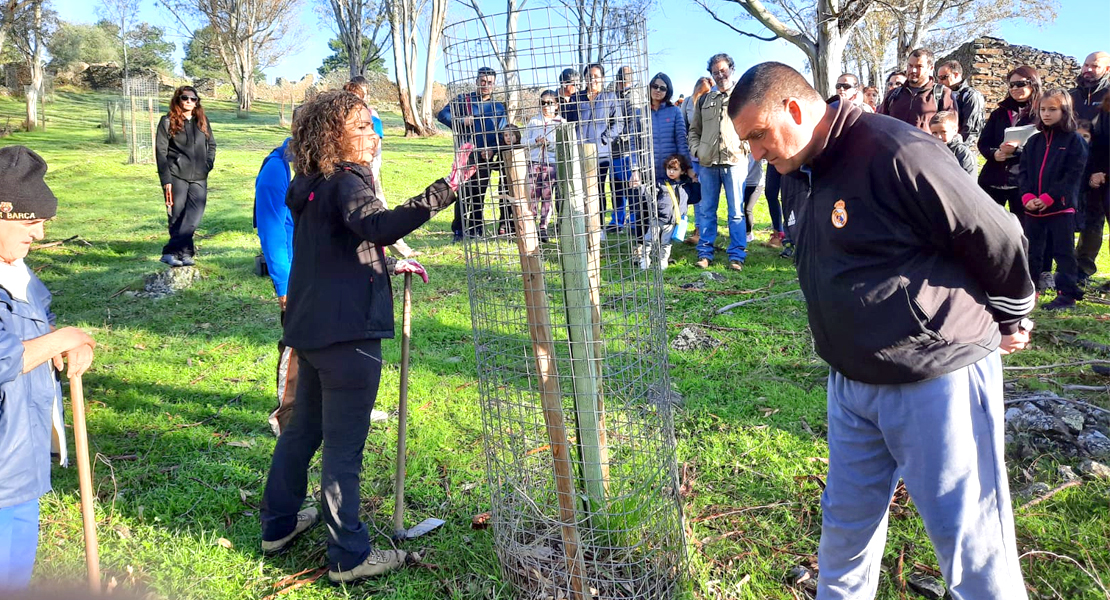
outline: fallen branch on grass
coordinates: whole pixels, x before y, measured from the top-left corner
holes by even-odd
[[[795,505],[799,503],[795,502],[779,502],[766,505],[746,507],[738,509],[735,509],[713,514],[696,517],[690,520],[694,523],[704,522],[716,519],[739,514],[756,510]]]
[[[88,247],[92,247],[92,244],[85,240],[81,239],[79,235],[75,235],[65,239],[34,246],[33,249],[38,250],[63,245],[69,242],[77,241]]]
[[[1082,484],[1082,480],[1076,479],[1064,483],[1027,502],[1019,507],[1019,511],[1025,509],[1032,507],[1045,501],[1065,489],[1078,486]]]
[[[1110,360],[1093,359],[1089,360],[1066,363],[1058,363],[1046,365],[1030,366],[1009,366],[1003,367],[1005,371],[1022,371],[1043,370],[1052,368],[1065,367],[1095,365],[1106,365],[1110,366]]]
[[[301,572],[278,581],[274,586],[277,591],[270,595],[264,597],[262,600],[272,600],[277,597],[317,581],[321,577],[328,572],[328,567],[321,567],[313,572],[310,576],[303,579],[297,580],[295,578],[314,569],[307,569]],[[283,583],[285,587],[280,587]]]
[[[201,421],[187,424],[180,424],[176,426],[177,429],[190,428],[206,424],[217,418],[224,409],[242,398],[242,393],[228,400],[225,404],[218,408],[215,414]]]
[[[716,314],[722,314],[740,306],[762,301],[801,293],[801,289],[795,289],[795,290],[747,300],[727,305],[726,306],[716,310]]]
[[[1110,597],[1110,593],[1102,582],[1101,578],[1087,570],[1083,565],[1073,558],[1047,551],[1031,550],[1019,556],[1019,560],[1031,555],[1045,555],[1053,558],[1065,560],[1072,563],[1090,578],[1091,578],[1107,597]]]
[[[1029,397],[1015,398],[1004,401],[1004,405],[1021,404],[1019,403],[1046,401],[1055,401],[1083,406],[1089,409],[1110,414],[1110,410],[1085,402],[1077,400],[1055,396],[1033,396]]]

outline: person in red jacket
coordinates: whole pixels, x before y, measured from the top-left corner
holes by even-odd
[[[1076,210],[1081,182],[1087,159],[1087,145],[1076,131],[1076,120],[1071,97],[1065,90],[1057,88],[1046,92],[1038,101],[1039,132],[1027,140],[1020,162],[1019,189],[1026,212],[1025,230],[1029,243],[1030,273],[1040,273],[1047,236],[1050,240],[1053,258],[1057,265],[1055,281],[1057,297],[1043,308],[1047,310],[1064,310],[1072,308],[1083,295],[1076,283],[1077,265],[1074,242]],[[1043,291],[1038,282],[1038,294]]]

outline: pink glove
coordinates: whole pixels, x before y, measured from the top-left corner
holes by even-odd
[[[469,154],[476,149],[472,143],[464,143],[458,150],[455,155],[450,174],[446,179],[451,190],[457,192],[462,183],[467,180],[475,174],[477,170],[477,166],[469,163]]]
[[[1023,206],[1028,207],[1029,202],[1037,198],[1033,193],[1027,193],[1022,196],[1021,201]]]
[[[397,261],[394,266],[394,274],[401,275],[399,274],[411,273],[419,275],[424,283],[428,283],[428,276],[424,267],[417,261],[413,259],[403,259]]]
[[[1053,205],[1055,201],[1051,196],[1046,193],[1042,193],[1038,198],[1044,203],[1045,209]]]

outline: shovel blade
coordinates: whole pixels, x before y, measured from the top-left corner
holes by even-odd
[[[437,518],[428,518],[404,532],[405,539],[411,539],[419,537],[445,524],[445,521]]]

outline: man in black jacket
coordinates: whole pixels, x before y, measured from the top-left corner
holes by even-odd
[[[985,123],[984,107],[985,103],[984,96],[963,78],[963,68],[960,62],[956,60],[950,60],[937,67],[937,80],[950,89],[958,110],[958,132],[968,146],[974,146],[977,139]]]
[[[823,521],[819,554],[818,600],[874,598],[885,540],[889,501],[901,476],[925,523],[953,598],[1027,598],[1019,569],[1003,451],[1002,378],[1000,355],[1022,349],[1028,342],[1030,324],[1023,319],[1035,306],[1020,227],[1014,217],[996,208],[941,143],[901,122],[865,113],[846,103],[829,106],[796,70],[779,63],[762,63],[749,70],[737,85],[728,110],[739,137],[749,143],[754,159],[764,158],[787,178],[802,179],[809,192],[792,204],[789,225],[797,246],[797,267],[817,351],[831,365],[828,387],[829,475],[822,499]]]
[[[1104,96],[1110,92],[1110,53],[1098,51],[1087,56],[1076,82],[1076,87],[1070,91],[1073,101],[1076,119],[1091,121],[1098,113],[1100,104]]]

